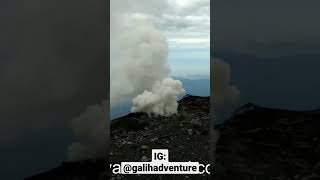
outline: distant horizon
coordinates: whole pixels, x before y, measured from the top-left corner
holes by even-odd
[[[206,76],[210,77],[210,49],[202,48],[199,49],[195,48],[190,49],[182,47],[178,49],[174,48],[170,49],[169,50],[168,62],[171,69],[170,76],[179,77],[188,77],[193,78],[197,76]]]

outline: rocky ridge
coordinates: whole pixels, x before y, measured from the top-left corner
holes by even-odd
[[[217,144],[216,155],[216,165],[214,175],[214,179],[221,180],[253,180],[257,179],[262,180],[320,180],[320,110],[308,111],[293,111],[265,108],[254,105],[249,103],[238,109],[231,118],[221,125],[216,126],[216,129],[220,131],[220,137]]]

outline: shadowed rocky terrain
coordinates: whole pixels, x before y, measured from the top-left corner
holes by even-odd
[[[210,128],[209,124],[210,104],[210,98],[197,96],[185,95],[179,102],[178,113],[170,117],[156,116],[149,116],[143,113],[132,113],[111,121],[110,128],[110,160],[112,164],[119,163],[123,161],[135,162],[136,161],[151,161],[151,149],[169,149],[169,161],[193,161],[205,164],[210,163],[209,156]],[[102,179],[104,180],[108,178],[108,169],[109,163],[105,160],[97,160],[95,161],[89,161],[69,163],[65,162],[60,166],[49,171],[27,178],[27,180],[98,180]],[[144,179],[148,180],[155,179],[209,179],[209,176],[199,175],[146,175],[140,176],[130,175],[112,176],[109,179]]]
[[[247,104],[237,110],[231,118],[222,125],[215,126],[220,132],[220,137],[218,141],[216,152],[216,163],[214,175],[214,179],[221,180],[289,180],[293,179],[302,180],[320,180],[320,110],[310,111],[291,111],[265,108],[257,106],[253,104]]]
[[[210,162],[209,157],[210,145],[209,147],[210,137],[209,117],[210,111],[210,98],[187,95],[179,101],[178,113],[170,117],[150,116],[140,113],[131,114],[112,121],[110,137],[111,141],[111,147],[110,158],[112,164],[118,163],[122,161],[130,162],[151,161],[151,149],[169,149],[169,161],[182,162],[193,161],[207,164]],[[157,175],[153,176],[145,176],[119,176],[113,178],[130,179],[209,179],[209,176],[195,175],[191,176],[179,175],[161,176]]]

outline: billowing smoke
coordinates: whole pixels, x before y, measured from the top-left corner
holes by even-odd
[[[169,116],[177,112],[178,102],[177,104],[176,97],[186,92],[184,90],[182,87],[182,83],[180,81],[171,79],[172,78],[166,78],[161,81],[157,81],[152,88],[151,91],[146,90],[140,95],[139,95],[132,100],[133,104],[133,106],[131,110],[133,112],[145,112],[149,114],[149,115],[153,114],[158,115]]]
[[[231,68],[229,64],[220,59],[214,58],[213,61],[213,86],[213,95],[214,107],[215,123],[217,124],[222,122],[230,116],[234,109],[238,104],[240,100],[240,92],[237,87],[231,84]]]
[[[145,10],[152,8],[155,2],[159,7],[159,1],[136,1],[133,5],[124,0],[111,0],[111,64],[111,87],[110,92],[111,108],[122,104],[123,103],[132,101],[133,105],[132,112],[143,112],[161,115],[169,115],[175,113],[177,109],[177,95],[184,91],[180,82],[168,79],[170,70],[167,60],[168,54],[168,44],[166,39],[157,28],[154,21],[154,13],[159,13],[160,9],[153,12]]]
[[[214,58],[213,73],[214,74],[213,81],[213,92],[214,104],[218,106],[234,104],[238,102],[239,101],[240,93],[236,86],[232,85],[231,84],[231,68],[229,64],[220,59]]]
[[[166,39],[158,29],[150,17],[160,13],[161,9],[165,9],[166,3],[158,0],[141,0],[133,2],[126,0],[111,0],[110,37],[110,67],[110,102],[111,108],[132,101],[133,105],[132,112],[145,112],[149,114],[154,114],[167,116],[176,112],[178,107],[177,96],[184,92],[181,82],[168,78],[170,70],[167,60],[168,52],[168,44]],[[106,138],[108,134],[108,124],[103,116],[106,109],[101,105],[89,106],[86,111],[72,121],[72,126],[74,138],[74,142],[68,147],[68,159],[71,161],[77,161],[100,158],[105,156],[107,142]]]
[[[168,52],[168,47],[165,38],[155,28],[151,23],[142,21],[136,21],[136,26],[125,30],[117,40],[117,44],[112,44],[114,52],[112,52],[113,56],[111,60],[111,92],[110,96],[111,100],[111,106],[115,106],[131,99],[145,90],[152,88],[153,83],[167,77],[169,72],[169,67],[166,60]]]
[[[107,149],[107,142],[106,140],[109,128],[107,126],[108,124],[106,118],[106,107],[103,105],[95,105],[87,107],[86,111],[72,121],[72,126],[75,143],[74,141],[68,148],[68,161],[78,161],[92,159],[102,158],[105,156]]]
[[[210,137],[212,147],[211,149],[212,159],[215,160],[216,145],[218,141],[219,137],[219,132],[213,126],[221,123],[229,117],[232,112],[239,102],[240,98],[240,92],[237,87],[231,84],[231,65],[222,60],[217,58],[213,58],[213,96],[213,100],[214,118],[210,120],[212,121],[211,126],[211,139]]]

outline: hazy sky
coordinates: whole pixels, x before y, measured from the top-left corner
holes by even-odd
[[[190,49],[182,47],[178,49],[172,48],[170,52],[168,57],[171,68],[171,75],[174,76],[189,78],[195,78],[196,76],[201,77],[209,77],[210,71],[210,50],[209,48],[197,49]]]
[[[270,0],[266,1],[244,0],[216,0],[211,2],[213,7],[211,22],[212,48],[212,56],[222,59],[231,65],[231,80],[233,84],[237,86],[240,91],[241,99],[241,103],[251,102],[270,107],[294,109],[314,109],[320,107],[319,93],[320,89],[320,85],[319,81],[320,73],[318,69],[320,66],[320,33],[319,14],[320,1],[314,0],[301,1],[299,0]]]

